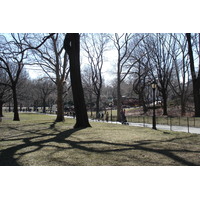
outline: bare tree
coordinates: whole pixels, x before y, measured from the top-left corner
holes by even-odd
[[[13,120],[15,121],[19,121],[20,120],[18,110],[17,88],[21,73],[24,67],[24,62],[27,57],[27,53],[24,50],[24,44],[27,34],[10,34],[10,38],[8,41],[6,37],[2,35],[1,37],[0,58],[0,68],[4,70],[8,75],[10,81],[8,85],[12,90],[14,106],[14,116]]]
[[[149,83],[148,74],[149,73],[148,69],[145,65],[144,63],[139,60],[138,65],[136,65],[136,68],[133,73],[134,80],[133,85],[133,89],[135,93],[139,96],[139,106],[142,106],[143,108],[144,113],[146,113],[148,109],[147,110],[146,101],[146,95],[147,97],[148,93],[146,93],[146,88]]]
[[[146,51],[144,40],[138,44],[138,47],[136,51],[133,51],[129,59],[129,63],[131,64],[134,63],[134,65],[131,70],[130,72],[130,76],[132,79],[133,86],[132,88],[134,92],[138,95],[139,99],[139,106],[142,106],[143,108],[143,112],[146,113],[148,109],[146,104],[149,99],[149,89],[148,91],[149,83],[149,74],[150,70],[148,64],[148,57]],[[147,37],[149,34],[146,35],[146,36]]]
[[[64,121],[64,105],[63,100],[64,88],[64,84],[66,84],[68,75],[69,74],[68,59],[67,53],[64,51],[63,44],[64,36],[65,35],[61,34],[56,33],[58,34],[52,34],[49,38],[43,45],[38,48],[32,50],[32,51],[34,55],[35,61],[32,62],[32,65],[39,65],[50,79],[54,82],[57,88],[57,116],[56,120],[57,122],[62,121]],[[42,38],[44,38],[44,36],[40,37],[37,34],[35,38],[38,38],[38,43],[42,43]]]
[[[47,100],[50,95],[54,90],[55,92],[55,88],[51,80],[44,78],[40,78],[42,79],[38,79],[36,83],[36,91],[39,97],[40,100],[41,98],[43,109],[43,113],[46,113]]]
[[[86,66],[82,72],[82,81],[83,87],[85,98],[86,104],[88,104],[90,108],[91,116],[92,118],[93,116],[93,106],[95,106],[95,99],[94,95],[92,79],[92,75],[90,66],[87,67]]]
[[[115,33],[114,36],[110,36],[111,40],[112,40],[117,51],[117,120],[120,121],[121,121],[120,117],[121,103],[121,84],[125,79],[130,72],[132,68],[138,61],[137,59],[135,62],[130,63],[128,62],[130,57],[137,47],[140,42],[144,39],[144,35],[141,35],[141,37],[138,37],[137,40],[135,40],[134,44],[132,41],[136,35],[127,33],[119,35],[120,34]]]
[[[158,33],[160,34],[153,34],[149,35],[149,36],[145,42],[146,42],[146,48],[148,59],[148,64],[151,70],[151,74],[152,80],[156,80],[158,84],[158,89],[160,92],[162,96],[163,106],[163,115],[167,115],[167,103],[168,95],[169,85],[171,78],[173,68],[172,65],[172,59],[171,52],[173,52],[173,49],[175,45],[172,35],[168,34],[162,34]]]
[[[70,64],[70,73],[72,90],[74,103],[76,116],[76,123],[74,127],[75,128],[83,128],[90,127],[90,125],[88,119],[83,90],[81,79],[80,66],[80,35],[77,33],[67,33],[65,37],[64,44],[64,48],[69,56]]]
[[[87,55],[88,63],[90,67],[92,75],[91,78],[93,87],[93,91],[96,97],[96,117],[97,119],[100,107],[100,99],[103,81],[102,74],[102,70],[104,59],[104,52],[105,52],[107,48],[108,40],[107,34],[99,33],[101,34],[84,34],[82,37],[83,44],[82,47],[86,53]]]
[[[186,38],[184,34],[172,34],[172,35],[174,38],[176,43],[176,47],[175,47],[173,52],[171,52],[171,54],[173,61],[173,70],[172,77],[170,82],[170,86],[175,95],[177,96],[180,101],[181,109],[181,114],[183,117],[186,113],[186,103],[189,96],[189,89],[190,83],[189,78],[190,80],[189,66],[189,62],[187,54],[187,43]]]

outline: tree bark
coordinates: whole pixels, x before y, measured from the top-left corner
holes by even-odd
[[[70,64],[70,74],[72,89],[74,104],[76,116],[76,123],[73,128],[82,128],[91,127],[89,123],[87,113],[84,96],[82,84],[81,80],[80,67],[80,37],[78,33],[67,33],[64,42],[64,47],[69,56]]]
[[[3,103],[4,102],[0,101],[0,117],[3,117]]]
[[[121,93],[121,80],[120,76],[119,67],[120,67],[118,63],[118,67],[117,80],[117,121],[121,122],[119,121],[121,121],[121,117],[120,112],[122,107],[121,98],[122,100]]]
[[[200,117],[200,70],[199,68],[198,76],[196,76],[194,62],[192,47],[191,40],[191,35],[190,33],[186,33],[186,35],[188,43],[188,52],[190,60],[190,66],[192,78],[193,86],[193,95],[194,99],[195,113],[195,117]],[[200,69],[200,66],[199,67]]]
[[[61,82],[57,83],[57,115],[56,122],[59,122],[64,121],[64,112],[63,97],[63,83],[59,83]]]
[[[185,116],[186,112],[186,103],[185,98],[181,98],[181,116]]]
[[[162,93],[163,101],[163,115],[168,115],[167,108],[167,95],[165,90],[164,90],[160,93]]]
[[[47,99],[43,98],[43,113],[46,113],[46,100]]]
[[[96,118],[98,118],[100,109],[100,104],[99,106],[100,98],[100,94],[101,93],[97,94],[96,99]]]
[[[13,93],[13,99],[14,109],[13,107],[14,116],[13,121],[20,121],[18,110],[18,104],[17,97],[16,86],[14,86],[12,87]]]

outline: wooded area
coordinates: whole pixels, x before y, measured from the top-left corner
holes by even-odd
[[[122,107],[131,106],[140,106],[145,114],[152,103],[152,94],[151,83],[156,80],[157,84],[156,101],[162,106],[162,115],[168,115],[168,108],[173,105],[179,107],[180,113],[175,114],[184,116],[189,113],[196,117],[200,117],[200,34],[182,33],[178,34],[168,33],[162,33],[150,34],[146,33],[102,34],[79,34],[75,33],[67,34],[56,33],[46,34],[38,33],[36,34],[26,33],[21,34],[15,33],[9,34],[0,34],[0,116],[3,116],[3,107],[9,111],[13,110],[14,114],[13,120],[19,121],[19,111],[27,110],[38,111],[41,106],[43,112],[56,112],[56,121],[64,121],[64,113],[69,112],[75,112],[77,121],[75,127],[89,127],[87,111],[91,111],[91,116],[95,111],[95,117],[98,117],[99,112],[114,108],[117,108],[117,120],[120,121],[120,111]],[[35,79],[31,79],[28,72],[30,70],[42,70],[44,75]],[[105,73],[109,60],[112,67],[112,73]],[[124,99],[135,99],[137,103],[126,104]],[[110,82],[106,81],[108,76],[112,76],[113,80]],[[106,56],[108,52],[114,52],[112,57]]]

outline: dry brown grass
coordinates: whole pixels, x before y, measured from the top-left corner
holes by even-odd
[[[54,116],[50,116],[34,114],[21,114],[21,122],[12,122],[11,119],[5,120],[0,124],[0,165],[53,166],[61,165],[64,166],[97,166],[153,166],[188,165],[200,165],[200,135],[177,132],[168,132],[160,130],[156,131],[148,128],[136,127],[115,124],[91,122],[92,128],[80,129],[73,129],[74,119],[68,119],[63,123],[54,123]]]

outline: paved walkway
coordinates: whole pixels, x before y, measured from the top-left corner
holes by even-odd
[[[182,132],[195,133],[200,134],[200,128],[192,127],[188,127],[190,128],[183,126],[174,126],[170,127],[169,125],[162,125],[158,124],[156,125],[157,129],[159,129],[173,131],[178,131]],[[129,123],[130,126],[134,126],[147,127],[152,128],[152,124],[145,124],[145,125],[142,123]]]
[[[156,125],[157,129],[159,129],[171,131],[178,131],[182,132],[193,133],[200,134],[200,128],[193,127],[189,127],[189,130],[188,127],[184,126],[174,126],[170,127],[170,125],[164,125],[158,124]],[[145,127],[152,128],[152,124],[135,123],[129,122],[129,126],[134,126]],[[109,121],[107,123],[120,124],[121,124],[120,122],[112,121],[113,122]],[[101,122],[105,122],[106,123],[106,121],[90,120],[91,121]]]
[[[158,124],[156,125],[157,129],[159,129],[171,131],[178,131],[182,132],[193,133],[200,134],[200,128],[193,127],[189,127],[189,130],[188,127],[184,126],[174,126],[170,127],[170,125],[164,125]],[[135,123],[129,122],[129,126],[134,126],[145,127],[152,128],[152,124]],[[121,124],[120,122],[112,121],[113,122],[109,121],[108,122],[104,121],[101,121],[88,119],[91,121],[102,122],[108,123]],[[69,116],[65,116],[65,117],[72,118],[74,117]]]

